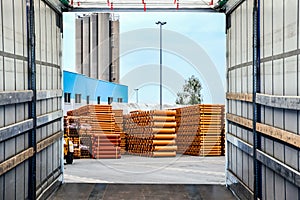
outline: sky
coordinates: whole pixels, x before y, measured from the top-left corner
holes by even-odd
[[[225,99],[223,95],[225,92],[225,51],[226,47],[225,34],[225,14],[213,13],[179,12],[161,13],[136,13],[125,12],[118,13],[120,21],[120,83],[129,86],[129,102],[136,102],[136,91],[133,89],[138,89],[138,97],[139,103],[159,103],[159,64],[160,60],[159,53],[159,26],[154,23],[158,21],[165,21],[168,23],[163,26],[162,38],[163,52],[162,56],[163,68],[163,103],[173,104],[176,99],[176,93],[180,91],[185,80],[192,75],[198,77],[203,86],[203,97],[204,103],[224,103]],[[75,67],[75,26],[75,20],[74,13],[68,13],[64,15],[64,37],[63,62],[64,70],[74,71]]]

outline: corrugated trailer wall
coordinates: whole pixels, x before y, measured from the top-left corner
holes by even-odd
[[[253,26],[253,16],[254,0],[240,1],[231,0],[227,4],[227,111],[227,185],[242,199],[250,199],[256,197],[263,199],[300,199],[299,149],[300,145],[299,126],[300,120],[299,116],[300,102],[299,94],[300,90],[299,79],[299,44],[300,40],[299,27],[299,0],[260,0],[258,6],[258,31]],[[260,59],[257,76],[253,76],[253,55],[257,52]],[[252,38],[257,35],[260,40],[260,51],[253,51],[253,41],[259,41]],[[257,138],[253,137],[253,127],[255,123]],[[253,92],[253,79],[258,85]],[[253,111],[253,107],[257,114],[257,117]],[[254,160],[258,161],[256,166]]]
[[[47,1],[35,0],[33,4],[35,13],[29,22],[30,17],[29,13],[33,7],[30,7],[30,1],[11,0],[13,1],[0,0],[0,120],[0,199],[33,199],[42,195],[44,191],[56,181],[62,173],[61,168],[62,164],[62,128],[61,124],[62,112],[61,57],[61,28],[62,16],[60,10],[61,4],[57,1]],[[29,35],[27,23],[33,26],[35,21],[35,54],[29,47]],[[36,79],[32,70],[33,66],[36,68]],[[33,62],[29,62],[28,57],[35,58]],[[36,117],[33,110],[36,106]],[[32,185],[36,185],[36,189],[32,189]],[[36,90],[33,80],[36,80]],[[32,144],[36,138],[36,145]]]

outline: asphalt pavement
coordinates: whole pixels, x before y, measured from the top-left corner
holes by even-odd
[[[123,155],[121,159],[76,159],[72,165],[65,165],[64,174],[64,181],[67,183],[127,183],[162,184],[210,184],[225,185],[225,156],[217,157],[206,157],[179,155],[177,157],[161,158],[153,158],[128,155]]]

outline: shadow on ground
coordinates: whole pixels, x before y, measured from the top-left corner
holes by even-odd
[[[236,199],[229,190],[223,185],[184,185],[176,184],[172,185],[168,184],[99,184],[67,183],[60,186],[58,190],[50,196],[49,200],[75,200],[73,199],[82,200],[149,200],[184,200],[188,199],[193,200],[206,200],[223,199],[230,200]]]

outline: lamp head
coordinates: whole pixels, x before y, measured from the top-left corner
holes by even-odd
[[[164,25],[168,22],[163,22],[159,21],[155,23],[158,25],[159,23],[160,25]]]

